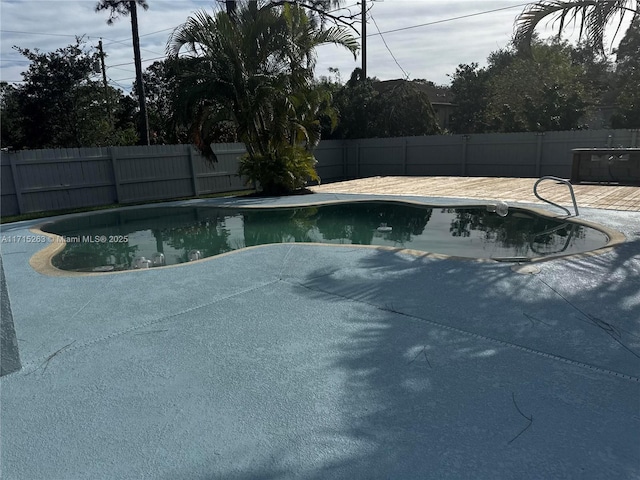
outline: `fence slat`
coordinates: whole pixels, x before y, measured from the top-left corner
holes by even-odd
[[[237,175],[239,158],[247,152],[242,143],[212,144],[219,161],[211,165],[190,145],[173,145],[41,150],[2,153],[3,174],[12,177],[3,181],[3,215],[153,200],[163,200],[243,189],[245,180]],[[335,181],[364,176],[391,175],[499,176],[532,177],[551,175],[569,178],[571,174],[571,150],[577,148],[638,147],[639,130],[595,130],[559,132],[457,135],[322,141],[316,150],[317,168],[326,180]]]

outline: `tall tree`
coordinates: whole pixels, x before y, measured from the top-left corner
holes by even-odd
[[[383,82],[370,78],[365,78],[362,69],[356,67],[347,83],[335,95],[335,104],[339,113],[338,127],[331,138],[382,138],[407,136],[431,135],[441,132],[436,116],[425,89],[424,82],[418,81],[394,80]]]
[[[515,56],[509,64],[498,72],[493,72],[488,82],[486,120],[491,130],[504,132],[573,130],[581,127],[581,120],[587,111],[588,104],[593,103],[594,95],[589,89],[581,66],[573,64],[571,57],[571,47],[564,42],[537,42],[533,47],[533,58],[526,56]]]
[[[514,42],[527,50],[532,43],[536,28],[541,21],[549,17],[556,17],[557,32],[559,37],[568,25],[578,24],[580,37],[586,37],[587,42],[600,52],[604,52],[604,41],[605,29],[611,24],[617,24],[617,29],[620,29],[629,15],[638,15],[640,11],[640,0],[542,0],[529,5],[517,20],[517,28]]]
[[[636,15],[624,37],[621,41],[616,52],[617,99],[615,103],[618,110],[612,119],[612,127],[617,128],[640,128],[640,15]]]
[[[16,148],[51,148],[93,146],[129,143],[136,134],[128,129],[126,122],[118,121],[115,126],[108,120],[105,110],[105,94],[99,82],[92,80],[98,56],[95,52],[85,49],[83,41],[77,38],[76,43],[52,52],[16,48],[30,63],[28,69],[22,73],[23,81],[18,87],[2,86],[2,146],[12,146]],[[107,94],[112,104],[119,104],[123,97],[122,92],[109,87]],[[115,113],[120,117],[123,111],[119,105]]]
[[[459,65],[452,83],[453,101],[458,107],[452,117],[452,130],[456,133],[472,133],[567,130],[585,127],[589,121],[601,122],[603,97],[611,94],[612,74],[609,62],[594,54],[593,48],[583,45],[575,47],[566,42],[555,40],[543,41],[535,40],[532,46],[532,55],[525,55],[517,45],[494,52],[487,59],[488,66],[480,69],[477,64]]]
[[[146,145],[150,145],[149,132],[149,127],[142,71],[139,37],[137,14],[137,5],[140,5],[145,11],[149,8],[146,0],[100,0],[95,8],[96,12],[104,10],[109,10],[110,14],[109,18],[106,22],[110,25],[121,16],[125,16],[130,15],[131,19],[134,57],[136,74],[137,95],[140,109],[139,126],[140,143]]]
[[[18,98],[16,87],[2,80],[0,83],[0,146],[3,148],[18,148],[24,144],[24,134],[22,125],[24,120]]]
[[[489,70],[485,68],[480,68],[477,63],[469,64],[460,64],[452,78],[451,89],[456,107],[451,118],[451,128],[453,132],[459,134],[484,133],[487,129],[485,115],[487,105]]]
[[[239,5],[234,20],[222,11],[211,15],[203,11],[194,14],[171,35],[167,48],[171,58],[186,57],[180,80],[181,84],[178,106],[183,113],[192,116],[191,127],[193,141],[206,154],[214,158],[210,145],[212,128],[222,120],[231,120],[235,124],[239,139],[245,143],[248,153],[241,166],[241,173],[258,182],[269,194],[297,189],[310,177],[317,178],[314,167],[315,159],[311,152],[319,140],[320,122],[315,116],[324,103],[312,85],[316,46],[329,43],[345,46],[353,52],[357,50],[356,40],[342,28],[335,26],[324,30],[301,6],[286,2],[281,7],[260,6],[257,1]]]
[[[339,124],[332,138],[348,138],[346,139],[376,137],[374,119],[378,117],[378,104],[377,100],[378,94],[374,87],[372,78],[365,78],[361,68],[355,68],[347,82],[334,96],[336,106],[339,116]]]

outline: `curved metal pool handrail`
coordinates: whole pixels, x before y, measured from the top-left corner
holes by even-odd
[[[571,184],[568,180],[561,178],[553,176],[543,176],[535,182],[533,189],[534,195],[540,200],[550,204],[559,208],[565,211],[568,216],[572,216],[570,210],[556,203],[542,197],[538,194],[537,189],[538,185],[542,182],[546,180],[550,180],[562,183],[568,186],[572,199],[573,205],[575,212],[575,216],[579,216],[579,212],[573,188]]]

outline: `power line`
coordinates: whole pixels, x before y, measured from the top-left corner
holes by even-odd
[[[127,69],[114,66],[108,66],[105,68],[110,69],[117,70],[127,72],[131,72],[131,69],[129,68]]]
[[[531,3],[524,3],[470,14],[418,24],[380,32],[367,35],[367,37],[381,35],[389,33],[393,33],[401,31],[444,23],[467,18],[493,13],[510,9],[525,7]],[[3,33],[15,33],[33,35],[62,36],[63,37],[77,37],[78,35],[37,32],[18,31],[8,30],[0,30]],[[175,29],[177,27],[170,27],[164,29],[140,35],[140,38]],[[104,44],[106,46],[112,43],[122,43],[131,40],[131,37],[120,40],[109,39],[105,37],[101,37],[111,43]],[[357,5],[357,3],[328,12],[331,13],[343,9],[347,9]],[[86,36],[87,38],[99,38],[95,37]],[[157,51],[152,53],[158,54]]]
[[[411,29],[419,28],[459,20],[516,8],[520,8],[529,5],[529,2],[515,5],[454,17],[389,30],[381,31],[372,16],[371,17],[378,31],[377,33],[366,34],[366,38],[380,35],[387,49],[398,66],[408,78],[408,75],[401,66],[387,44],[383,36],[385,34],[394,33]],[[40,35],[78,38],[78,35],[64,34],[41,32],[32,32],[8,30],[0,30],[0,32],[7,33],[14,33],[32,35]],[[174,29],[177,27],[171,27],[141,35],[143,37],[153,35]],[[131,36],[129,38],[122,40],[105,39],[109,42],[105,46],[114,43],[124,43],[131,40]],[[144,60],[145,62],[158,60],[166,58],[164,55]],[[136,62],[128,62],[109,66],[107,68],[134,64]],[[159,56],[161,53],[148,50],[144,50]],[[357,5],[357,3],[341,8],[347,9]],[[99,37],[88,36],[84,35],[87,39],[95,39]],[[11,82],[17,83],[22,81]]]
[[[478,12],[471,14],[464,15],[425,23],[389,30],[383,32],[375,33],[367,35],[367,37],[408,30],[411,29],[434,25],[447,22],[478,16],[505,10],[522,7],[529,5],[529,3],[520,4],[507,7],[503,7],[486,11]]]
[[[5,33],[15,33],[19,34],[38,35],[52,36],[67,37],[71,37],[75,38],[78,37],[77,35],[63,34],[52,33],[36,32],[17,31],[9,30],[0,30],[0,32]]]
[[[140,35],[139,34],[139,38],[140,38],[153,35],[167,31],[171,30],[175,30],[176,27],[169,27],[171,28],[167,28],[153,32],[148,33]],[[132,39],[132,37],[128,37],[128,38],[120,40],[117,40],[107,39],[111,43],[105,44],[108,45],[112,43],[122,43],[133,40]]]
[[[126,62],[124,63],[116,64],[107,66],[107,68],[110,68],[134,64],[136,62]],[[148,59],[144,59],[141,61],[146,62],[153,61],[167,58],[164,55],[159,57],[153,57]]]
[[[107,76],[109,82],[114,84],[121,88],[121,89],[126,91],[128,89],[116,81]],[[128,80],[130,79],[121,79],[118,81],[123,81]],[[131,77],[134,78],[136,77]]]
[[[43,32],[30,32],[24,31],[4,30],[0,30],[0,32],[5,33],[11,33],[29,35],[35,35],[50,36],[61,37],[84,38],[88,40],[95,40],[101,38],[103,38],[108,41],[104,46],[110,45],[114,43],[125,44],[128,40],[129,42],[133,39],[130,37],[124,40],[115,40],[104,37],[90,36],[85,34],[81,35],[62,34]],[[161,30],[142,35],[139,37],[143,37],[170,30],[173,30],[175,27],[165,29]],[[158,52],[145,49],[140,49],[156,55],[160,55],[160,53]]]
[[[391,56],[396,64],[400,69],[403,72],[405,79],[409,79],[409,74],[404,70],[389,47],[387,43],[378,26],[377,23],[371,13],[370,15],[369,15],[380,35],[380,37]]]
[[[505,10],[526,6],[529,4],[520,4],[507,7],[503,7],[486,11],[449,18],[401,28],[390,30],[384,32],[380,31],[379,27],[372,14],[370,13],[369,15],[375,26],[378,32],[366,35],[366,38],[379,35],[388,51],[396,64],[404,74],[405,78],[409,78],[409,75],[402,67],[388,45],[383,35],[388,33],[392,33],[421,27],[434,25],[447,22],[478,16]]]
[[[132,38],[120,41],[121,40],[111,40],[104,37],[101,37],[110,42],[104,45],[105,47],[113,44],[114,43],[122,44],[125,45],[129,45],[132,39]],[[152,51],[147,49],[141,48],[141,50],[151,53],[155,55],[160,55],[160,53],[155,51]]]

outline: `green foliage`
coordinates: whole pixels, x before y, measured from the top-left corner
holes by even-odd
[[[572,28],[579,27],[579,38],[586,41],[577,49],[587,50],[587,56],[583,56],[582,66],[586,66],[586,74],[591,81],[590,88],[595,91],[599,101],[605,108],[612,105],[618,108],[611,119],[611,126],[615,128],[637,128],[640,124],[640,105],[638,92],[640,83],[636,70],[627,70],[618,55],[616,72],[617,80],[612,75],[605,59],[604,37],[607,27],[613,26],[616,35],[631,15],[632,21],[625,37],[620,43],[618,50],[624,52],[638,37],[638,24],[640,16],[640,0],[541,0],[528,6],[518,19],[515,40],[522,48],[523,52],[530,54],[536,28],[545,19],[556,19],[552,24],[559,37],[568,27]],[[628,59],[638,58],[638,50],[631,47]]]
[[[15,87],[4,81],[0,83],[0,113],[1,117],[0,128],[0,140],[2,148],[12,147],[15,148],[23,144],[24,134],[22,126],[23,118]]]
[[[252,157],[248,154],[241,158],[239,170],[239,175],[244,176],[252,183],[257,183],[262,192],[267,195],[277,195],[286,194],[304,187],[308,181],[321,181],[315,169],[316,159],[308,150],[298,145],[291,145],[281,148],[276,152],[265,155],[257,154]]]
[[[614,78],[614,67],[611,61],[604,55],[600,53],[592,46],[587,43],[581,42],[570,49],[570,54],[573,64],[580,67],[583,72],[584,81],[590,91],[600,98],[607,97],[611,89],[611,84]],[[604,102],[607,103],[608,99],[604,98]]]
[[[584,45],[576,48],[559,41],[536,41],[532,47],[533,56],[520,53],[516,48],[494,52],[489,58],[488,67],[480,69],[477,64],[459,66],[453,78],[452,87],[454,102],[458,107],[452,118],[452,130],[456,133],[472,133],[569,130],[583,128],[586,119],[602,100],[611,79],[611,69],[607,61],[595,56],[595,51]]]
[[[149,123],[151,143],[160,144],[176,144],[189,142],[189,135],[187,123],[177,110],[176,103],[182,88],[180,73],[184,65],[189,60],[178,58],[172,58],[154,62],[142,74],[145,91],[147,112]],[[234,135],[225,135],[222,130],[216,137],[216,141],[223,142],[235,141]],[[137,82],[134,82],[133,93],[138,91]]]
[[[540,23],[546,20],[556,19],[552,23],[553,28],[558,32],[558,39],[567,28],[571,29],[579,25],[579,32],[580,40],[584,39],[599,53],[604,53],[604,37],[607,26],[611,25],[620,29],[629,15],[636,17],[640,14],[640,0],[540,0],[527,6],[525,10],[518,18],[516,23],[517,29],[514,38],[514,43],[522,48],[525,53],[531,54],[529,47],[535,43],[535,30]]]
[[[95,7],[95,11],[98,12],[105,10],[109,11],[110,16],[107,22],[110,25],[114,23],[120,16],[128,16],[131,12],[131,0],[99,0]],[[135,4],[141,7],[146,11],[149,7],[146,0],[135,0]]]
[[[335,97],[337,93],[343,87],[338,83],[333,81],[325,77],[314,85],[318,95],[323,99],[321,108],[318,111],[318,117],[320,129],[320,138],[329,139],[338,126],[339,122],[339,113],[335,105]]]
[[[320,116],[330,116],[330,98],[325,90],[314,87],[315,46],[330,43],[343,46],[355,53],[357,46],[356,40],[340,27],[323,28],[300,6],[286,2],[280,7],[251,2],[238,6],[232,16],[220,11],[212,16],[202,11],[196,13],[172,34],[167,49],[174,60],[181,52],[187,55],[179,76],[180,86],[175,104],[181,118],[188,123],[192,140],[206,156],[216,160],[210,146],[216,128],[223,122],[232,122],[239,140],[245,143],[248,152],[241,165],[241,172],[252,181],[257,181],[266,192],[282,192],[300,188],[309,178],[316,179],[312,150],[319,142],[321,130]]]
[[[375,136],[374,118],[378,116],[378,105],[375,100],[378,94],[373,86],[373,79],[369,78],[363,78],[363,71],[357,67],[353,72],[347,84],[335,94],[335,105],[339,113],[339,123],[333,138],[366,138]]]
[[[616,101],[618,110],[612,119],[612,128],[640,128],[640,15],[637,15],[634,19],[618,47],[616,61],[616,74],[618,95]]]
[[[440,132],[435,113],[426,93],[421,87],[421,82],[400,80],[389,82],[376,82],[370,78],[363,78],[361,69],[356,68],[347,84],[335,94],[335,104],[340,116],[338,127],[332,138],[382,138],[404,136],[432,135]]]
[[[420,88],[415,82],[399,81],[389,88],[382,91],[377,98],[378,104],[378,115],[376,119],[376,128],[379,137],[394,137],[428,135],[440,132],[435,113],[426,92]]]
[[[470,65],[459,65],[452,79],[451,90],[454,96],[454,100],[456,108],[451,117],[451,128],[454,133],[482,133],[488,130],[486,123],[484,114],[487,108],[488,98],[488,81],[489,77],[488,70],[479,68],[477,62]]]
[[[533,46],[534,57],[518,56],[501,72],[489,81],[488,90],[487,121],[495,131],[534,131],[567,130],[575,129],[580,127],[579,121],[586,113],[587,100],[589,96],[581,68],[572,63],[569,48],[566,44],[556,42],[548,44],[537,44]]]
[[[77,39],[76,43],[49,53],[15,47],[31,62],[28,68],[23,74],[24,82],[16,87],[4,85],[2,89],[2,145],[17,148],[46,148],[79,147],[126,144],[135,140],[135,133],[127,122],[122,118],[126,104],[121,102],[122,92],[111,88],[106,89],[99,83],[91,79],[98,61],[98,55],[85,49],[82,39]],[[110,114],[120,119],[116,122],[110,121]]]

